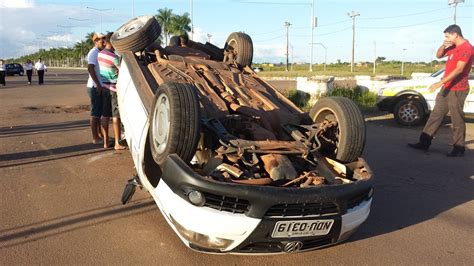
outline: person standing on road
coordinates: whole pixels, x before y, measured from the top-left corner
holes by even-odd
[[[28,81],[28,85],[31,85],[33,69],[33,64],[31,60],[29,58],[25,64],[25,67],[27,75]]]
[[[102,114],[103,110],[102,97],[102,87],[99,79],[100,77],[100,73],[98,61],[98,55],[100,51],[104,48],[104,42],[103,38],[104,36],[100,33],[93,33],[92,39],[94,46],[88,53],[87,58],[88,64],[87,68],[89,75],[87,83],[87,92],[90,99],[91,104],[90,119],[90,124],[93,141],[92,139],[92,144],[99,144],[103,141],[101,139],[100,126],[100,121]]]
[[[3,84],[1,85],[6,86],[6,80],[5,82],[6,72],[6,65],[4,63],[3,59],[0,59],[0,84]]]
[[[448,57],[446,64],[444,76],[440,81],[431,85],[429,89],[432,92],[441,87],[441,91],[437,94],[434,108],[422,132],[418,143],[409,143],[408,146],[412,148],[427,151],[433,138],[440,126],[444,118],[449,111],[451,116],[453,136],[453,148],[451,152],[447,153],[447,157],[452,157],[463,156],[465,149],[465,141],[466,129],[465,125],[463,107],[469,91],[468,77],[473,61],[474,53],[473,48],[469,41],[463,38],[461,28],[457,25],[450,25],[444,30],[445,38],[444,42],[437,51],[436,56],[439,58]]]
[[[38,75],[38,84],[41,85],[44,83],[44,74],[47,69],[44,63],[43,63],[41,58],[39,58],[39,59],[35,64],[35,69]]]
[[[114,146],[114,150],[123,150],[127,147],[120,145],[119,141],[121,136],[121,124],[118,106],[117,93],[116,85],[118,76],[120,61],[120,57],[116,54],[113,46],[110,40],[113,32],[109,32],[105,37],[105,47],[98,55],[98,62],[100,66],[100,74],[102,86],[108,90],[103,91],[104,95],[109,95],[109,98],[104,97],[104,107],[109,106],[106,108],[111,110],[113,128],[115,141]],[[102,128],[104,129],[103,133],[104,139],[104,148],[108,148],[108,128],[109,120],[104,116],[101,120]],[[104,113],[106,109],[104,108]]]

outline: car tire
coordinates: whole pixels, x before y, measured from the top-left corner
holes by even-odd
[[[122,54],[127,51],[137,52],[143,50],[151,44],[160,36],[161,32],[161,28],[158,22],[154,16],[140,16],[132,19],[127,22],[120,27],[115,31],[111,37],[111,41],[117,53]]]
[[[412,98],[403,98],[395,104],[393,112],[395,120],[400,124],[406,126],[415,126],[420,124],[424,119],[426,115],[422,103],[418,99]]]
[[[247,66],[251,67],[253,56],[253,44],[250,36],[244,33],[240,32],[234,32],[229,35],[226,41],[224,48],[225,51],[233,53],[233,60],[239,65],[244,67]],[[230,61],[229,57],[224,57],[227,63]]]
[[[190,162],[195,153],[200,136],[200,107],[198,98],[195,87],[191,84],[169,83],[165,83],[159,86],[154,98],[149,130],[149,137],[150,149],[153,159],[159,166],[163,166],[163,164],[168,155],[175,153],[179,156],[186,162]]]
[[[310,116],[315,123],[319,124],[325,121],[333,122],[337,122],[337,126],[329,128],[324,134],[326,138],[334,142],[329,142],[323,139],[319,139],[322,145],[319,151],[321,155],[343,162],[352,162],[362,155],[366,139],[366,130],[364,118],[360,110],[356,104],[348,98],[340,97],[327,97],[317,101],[310,111]]]

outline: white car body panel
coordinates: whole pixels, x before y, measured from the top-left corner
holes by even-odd
[[[394,96],[401,92],[406,91],[412,90],[418,92],[423,96],[426,101],[429,111],[432,111],[434,107],[436,96],[440,89],[436,90],[435,92],[431,92],[428,90],[429,86],[441,80],[444,74],[444,71],[440,71],[438,75],[425,78],[421,79],[416,79],[399,81],[391,82],[385,85],[379,89],[378,96]],[[470,92],[467,97],[465,103],[464,108],[464,112],[467,113],[474,114],[474,80],[471,75],[469,81]]]

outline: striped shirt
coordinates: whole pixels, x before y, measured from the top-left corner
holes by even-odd
[[[103,49],[98,55],[98,60],[100,72],[100,76],[101,82],[103,86],[111,91],[116,92],[116,86],[120,62],[120,57],[111,50]]]

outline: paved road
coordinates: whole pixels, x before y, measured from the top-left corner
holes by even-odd
[[[149,195],[143,191],[138,191],[130,205],[122,206],[119,201],[125,181],[135,173],[129,152],[103,151],[100,147],[90,144],[88,125],[87,99],[84,86],[86,77],[82,71],[65,71],[51,70],[47,73],[45,86],[26,85],[26,77],[7,77],[7,87],[0,87],[0,192],[0,264],[61,264],[70,263],[105,264],[197,264],[201,265],[246,264],[283,264],[287,265],[342,264],[433,264],[472,265],[474,258],[474,122],[468,124],[468,151],[464,158],[447,158],[443,155],[449,148],[450,133],[448,125],[442,128],[430,154],[420,153],[406,149],[405,143],[416,139],[421,128],[403,128],[398,126],[387,116],[368,115],[367,120],[368,139],[364,156],[376,174],[376,193],[370,218],[349,241],[340,245],[312,252],[282,256],[221,256],[202,254],[187,249],[166,223]]]

